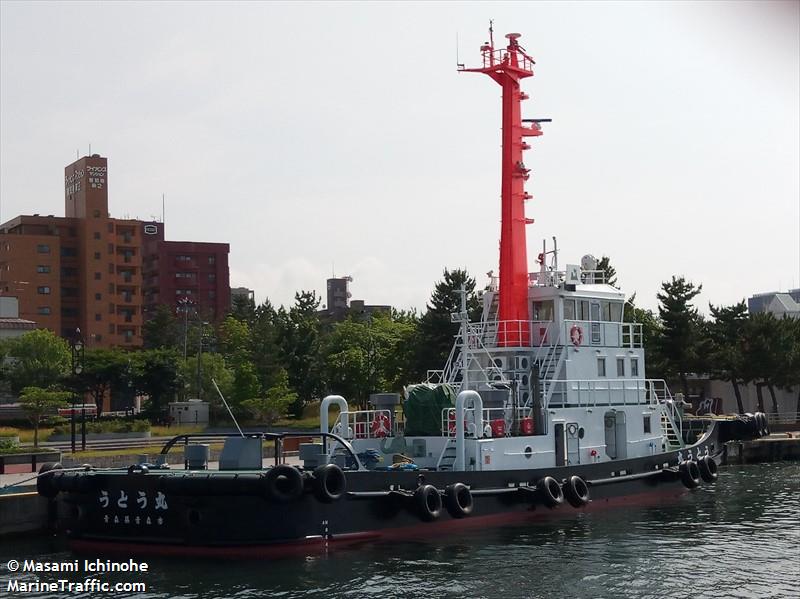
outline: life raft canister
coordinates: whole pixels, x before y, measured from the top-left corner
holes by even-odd
[[[583,338],[583,333],[581,328],[576,325],[573,325],[570,330],[570,339],[574,346],[578,347],[582,344]]]
[[[388,416],[384,413],[378,411],[372,421],[370,427],[372,437],[379,438],[387,437],[391,430],[391,422]]]

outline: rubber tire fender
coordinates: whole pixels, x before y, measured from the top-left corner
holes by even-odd
[[[563,488],[565,497],[570,504],[577,509],[588,504],[590,500],[590,495],[588,486],[584,479],[576,475],[573,475],[568,479]]]
[[[473,507],[473,497],[468,487],[462,483],[459,482],[449,485],[445,489],[445,506],[449,514],[454,518],[460,518],[468,516],[472,513]]]
[[[560,505],[564,502],[564,494],[562,489],[556,479],[550,476],[546,476],[539,481],[538,485],[540,492],[545,504],[550,508],[554,508]]]
[[[331,503],[339,500],[347,493],[347,483],[345,474],[339,466],[335,464],[326,464],[316,468],[313,473],[313,491],[316,498],[320,501],[326,503]]]
[[[700,485],[700,471],[697,462],[693,460],[686,460],[680,464],[679,469],[680,477],[683,484],[690,489],[694,489]]]
[[[426,521],[432,521],[436,520],[440,517],[442,510],[442,499],[438,490],[432,485],[426,484],[418,487],[414,493],[413,498],[414,504],[421,518]]]
[[[714,459],[711,456],[707,455],[699,459],[698,464],[701,477],[706,483],[711,483],[717,480],[718,476],[718,467]]]
[[[63,468],[60,463],[47,462],[42,465],[39,470],[39,476],[36,480],[36,486],[38,494],[49,499],[56,497],[59,492],[59,490],[53,482],[55,474],[51,474],[46,476],[40,476],[43,474],[55,470],[62,470]]]
[[[271,500],[277,503],[287,503],[299,499],[303,492],[303,482],[302,475],[297,468],[285,464],[281,464],[271,468],[266,474],[264,482],[266,495]]]

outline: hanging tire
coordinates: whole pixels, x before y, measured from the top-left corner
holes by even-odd
[[[572,475],[563,487],[564,494],[567,500],[573,507],[578,508],[582,507],[588,504],[590,500],[589,489],[587,484],[584,479],[576,475]]]
[[[698,460],[699,471],[702,479],[706,482],[711,483],[717,480],[718,476],[718,467],[714,459],[711,456],[707,455]]]
[[[314,494],[319,501],[326,503],[331,503],[339,500],[346,494],[347,484],[345,475],[341,468],[335,464],[326,464],[315,469],[313,475],[313,488]]]
[[[460,518],[468,516],[472,513],[473,505],[473,499],[469,489],[464,483],[457,483],[446,486],[445,490],[445,506],[449,514],[454,518]]]
[[[698,487],[700,484],[700,476],[701,476],[699,467],[696,461],[692,460],[688,460],[681,463],[679,467],[680,478],[682,482],[687,488],[692,489]]]
[[[48,462],[43,464],[39,470],[39,476],[36,480],[36,485],[38,494],[44,497],[52,499],[58,494],[59,490],[54,483],[54,478],[55,474],[50,474],[42,477],[42,474],[55,470],[62,470],[63,468],[60,463],[52,463]]]
[[[265,487],[265,492],[268,498],[277,503],[287,503],[299,499],[303,492],[303,481],[301,473],[297,468],[284,464],[272,467],[266,475],[264,483]]]
[[[762,412],[758,412],[756,415],[759,419],[759,432],[760,436],[769,436],[769,431],[768,422],[766,414]]]
[[[440,517],[442,509],[442,501],[441,496],[436,488],[433,485],[427,484],[418,487],[413,496],[413,500],[417,511],[422,519],[426,521],[434,521]]]
[[[564,500],[564,494],[562,489],[558,482],[551,476],[547,476],[540,480],[537,486],[544,502],[549,508],[554,508],[562,504]]]

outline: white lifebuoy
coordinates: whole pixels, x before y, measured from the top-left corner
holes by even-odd
[[[570,337],[571,341],[576,347],[581,345],[583,340],[583,333],[581,328],[576,325],[573,325],[570,330]]]

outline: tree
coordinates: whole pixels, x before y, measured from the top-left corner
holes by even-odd
[[[765,412],[763,396],[763,388],[767,387],[770,393],[773,405],[773,410],[776,414],[779,410],[774,385],[782,380],[787,357],[791,352],[791,339],[786,333],[785,321],[778,320],[770,313],[756,313],[749,316],[744,327],[744,351],[743,360],[746,379],[755,382],[758,400],[759,410]]]
[[[482,309],[481,303],[475,292],[475,279],[469,276],[466,270],[458,269],[452,271],[445,269],[443,273],[443,279],[436,283],[425,313],[420,319],[417,329],[415,367],[416,378],[424,378],[428,369],[439,369],[444,367],[460,325],[451,321],[451,313],[461,312],[461,302],[460,291],[462,284],[467,294],[467,310],[471,322],[479,320]]]
[[[20,396],[20,402],[21,408],[25,411],[34,427],[34,448],[38,448],[38,436],[40,423],[44,417],[52,413],[56,412],[58,408],[67,407],[67,401],[70,396],[69,392],[52,389],[46,389],[34,386],[29,386],[22,389]]]
[[[177,318],[174,311],[170,306],[163,304],[159,304],[156,309],[155,313],[145,322],[142,328],[143,334],[143,342],[145,349],[169,348],[182,350],[184,333],[182,320]]]
[[[713,320],[708,323],[706,331],[710,341],[709,372],[714,376],[722,380],[731,382],[736,399],[739,413],[745,412],[739,384],[745,371],[743,350],[744,340],[744,330],[748,315],[747,307],[744,301],[730,306],[716,306],[709,304],[710,312]]]
[[[616,269],[610,264],[610,257],[603,255],[599,261],[596,269],[604,273],[604,279],[607,284],[616,287],[617,285]]]
[[[251,412],[255,418],[261,421],[267,426],[272,426],[277,420],[286,416],[289,407],[297,401],[297,394],[290,389],[288,382],[288,376],[286,371],[282,371],[278,374],[276,384],[267,390],[265,397],[254,398],[243,401],[242,406]]]
[[[276,322],[277,315],[270,302],[267,300],[256,308],[255,320],[251,326],[250,347],[250,352],[257,379],[262,389],[268,389],[277,384],[280,373],[286,366],[286,359],[279,342],[279,332]]]
[[[166,418],[167,402],[174,400],[176,395],[184,386],[184,381],[180,374],[179,365],[180,357],[176,349],[161,348],[142,351],[132,354],[134,358],[134,383],[137,391],[148,396],[148,400],[145,409],[148,415],[157,420]]]
[[[48,388],[59,381],[70,372],[71,362],[71,355],[68,343],[47,329],[38,329],[29,332],[17,338],[7,340],[4,344],[8,357],[0,366],[3,370],[4,377],[8,379],[12,391],[16,393],[27,387]]]
[[[251,297],[238,295],[233,298],[230,314],[231,317],[247,324],[252,327],[257,317],[257,309],[254,301]]]
[[[98,415],[102,414],[104,399],[114,388],[119,389],[127,386],[133,376],[131,355],[126,351],[119,349],[94,348],[85,350],[83,369],[81,373],[74,378],[78,390],[89,392],[92,396],[98,411]]]
[[[301,291],[295,294],[295,304],[288,312],[282,307],[277,311],[276,320],[278,331],[278,340],[283,352],[290,387],[297,392],[297,398],[290,408],[291,415],[298,418],[302,416],[304,405],[319,395],[323,386],[320,359],[320,323],[317,311],[321,301],[314,292]]]
[[[702,291],[702,285],[697,286],[681,277],[673,276],[671,282],[662,282],[662,292],[657,295],[660,304],[658,310],[663,329],[658,344],[660,354],[664,362],[665,374],[670,377],[679,377],[684,395],[688,400],[688,383],[687,374],[693,371],[698,361],[699,355],[698,348],[700,340],[699,320],[697,310],[690,302]]]
[[[184,397],[189,398],[202,398],[209,401],[211,408],[218,407],[221,403],[212,382],[212,378],[216,381],[226,400],[231,394],[234,373],[226,364],[224,359],[220,354],[210,353],[202,353],[190,357],[186,360],[179,360],[179,371],[181,379],[184,383]],[[198,358],[200,362],[199,376],[199,388],[198,385]]]

